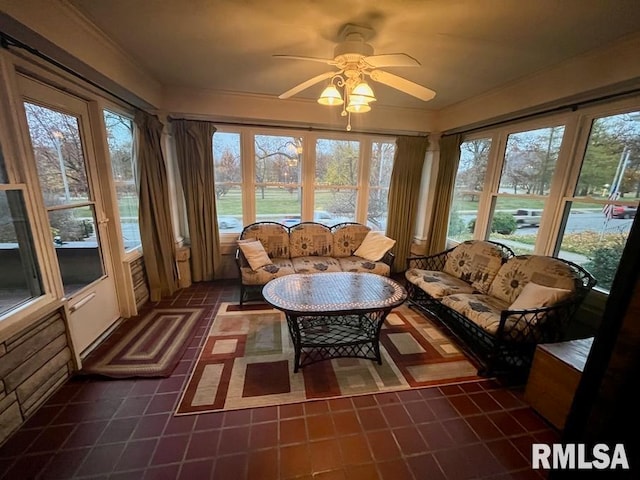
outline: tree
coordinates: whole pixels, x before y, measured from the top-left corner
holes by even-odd
[[[395,151],[395,144],[390,142],[374,142],[372,145],[372,152],[369,177],[369,199],[367,213],[368,221],[381,228],[383,219],[386,215],[388,210],[388,196]]]
[[[327,139],[318,141],[316,147],[316,158],[320,161],[321,169],[316,169],[316,184],[322,185],[330,191],[332,195],[331,203],[325,208],[333,213],[346,216],[352,215],[356,207],[357,191],[356,187],[358,178],[359,142]]]
[[[284,136],[256,135],[254,144],[255,156],[255,177],[256,183],[261,192],[261,199],[265,198],[266,183],[286,183],[290,184],[299,182],[299,177],[298,173],[300,168],[299,148],[302,144],[301,138],[297,138]]]
[[[85,161],[80,136],[78,121],[75,117],[43,107],[25,102],[25,106],[33,150],[43,193],[51,193],[58,197],[62,197],[67,188],[71,197],[89,199],[89,189],[86,174]]]
[[[539,129],[532,131],[511,134],[508,139],[502,176],[500,185],[508,185],[513,188],[514,194],[518,194],[518,187],[522,187],[527,194],[533,194],[544,195],[548,192],[555,167],[563,134],[564,126]]]
[[[231,187],[230,183],[239,183],[242,181],[241,176],[241,171],[240,158],[232,153],[230,149],[225,149],[219,161],[215,165],[215,183],[216,181],[215,194],[217,199],[221,198],[229,191]]]
[[[461,193],[466,192],[479,192],[483,190],[488,160],[488,156],[491,143],[491,139],[477,139],[464,142],[461,145],[461,151],[456,180],[456,190]]]

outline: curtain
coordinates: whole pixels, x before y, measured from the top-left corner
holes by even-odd
[[[191,253],[191,266],[193,282],[214,280],[216,270],[220,270],[221,258],[219,236],[216,218],[215,189],[214,182],[212,138],[216,128],[210,122],[185,120],[173,120],[172,124],[177,154],[177,160],[184,194],[189,232]]]
[[[161,138],[163,126],[156,116],[151,115],[139,110],[134,117],[138,130],[136,150],[139,181],[139,211],[141,239],[150,292],[150,301],[158,301],[164,296],[169,296],[177,290],[177,273],[175,259],[175,248],[169,202],[170,204],[166,166],[161,147]]]
[[[422,170],[428,144],[428,139],[424,137],[401,136],[397,138],[395,155],[389,190],[388,203],[388,220],[386,232],[387,236],[396,240],[394,251],[395,259],[392,271],[397,272],[405,271],[406,266],[406,259],[409,254],[412,241],[414,222],[418,204],[418,199],[422,175]]]
[[[453,135],[443,136],[440,140],[440,149],[437,178],[437,192],[432,210],[433,212],[429,237],[427,241],[426,250],[426,254],[434,254],[445,250],[448,229],[450,208],[451,204],[460,154],[461,135],[457,134]]]

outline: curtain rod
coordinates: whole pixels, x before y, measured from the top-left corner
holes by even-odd
[[[459,129],[453,129],[443,132],[443,136],[457,134],[469,134],[478,132],[495,127],[503,126],[523,121],[551,115],[565,111],[569,111],[573,112],[579,109],[596,104],[605,102],[610,100],[621,99],[625,97],[631,97],[640,94],[640,87],[636,87],[628,90],[609,94],[583,101],[568,103],[534,113],[524,114],[503,120],[499,120],[468,129],[461,128]]]
[[[116,94],[90,79],[70,68],[58,61],[41,52],[37,49],[26,44],[9,35],[4,32],[0,31],[0,46],[5,49],[10,50],[11,47],[15,47],[23,50],[39,58],[73,76],[94,87],[107,94],[111,97],[115,98],[129,106],[135,109],[141,108],[138,106],[133,104],[129,101]]]
[[[203,120],[218,125],[255,128],[265,128],[287,130],[302,130],[312,132],[346,133],[344,130],[319,127],[276,124],[247,123],[224,121],[218,121],[200,118],[196,120]],[[353,130],[347,133],[352,133],[384,137],[393,137],[395,138],[402,135],[411,135],[407,132],[391,133],[384,133],[368,131]],[[178,117],[170,117],[170,121],[182,119]],[[410,136],[421,136],[428,137],[428,134],[424,135],[414,134]],[[190,120],[189,118],[185,118],[183,119]]]

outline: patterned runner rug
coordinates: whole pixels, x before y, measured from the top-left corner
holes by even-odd
[[[131,318],[126,320],[98,347],[84,360],[81,374],[94,374],[117,378],[138,377],[167,377],[173,372],[193,335],[203,310],[199,308],[155,308],[141,318]]]
[[[477,369],[461,351],[425,317],[404,305],[393,310],[386,319],[380,337],[382,365],[370,360],[346,358],[323,361],[303,367],[298,373],[293,373],[293,350],[284,314],[265,304],[239,306],[223,302],[219,309],[177,408],[176,415],[248,408],[300,402],[315,399],[358,395],[477,380]]]

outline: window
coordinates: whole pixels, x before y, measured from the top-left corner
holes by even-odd
[[[386,231],[388,208],[388,196],[395,151],[395,143],[375,141],[372,143],[371,160],[369,170],[369,194],[367,216],[367,223],[373,230]]]
[[[303,150],[301,138],[292,136],[268,135],[255,135],[254,140],[255,193],[256,221],[276,221],[290,226],[299,223],[301,219],[302,202],[301,171]]]
[[[314,192],[314,211],[327,211],[334,219],[328,224],[334,224],[347,221],[355,221],[358,189],[358,171],[360,152],[360,142],[354,141],[326,139],[317,139],[316,145],[315,183]]]
[[[217,217],[220,233],[231,232],[241,232],[243,225],[242,192],[241,137],[239,133],[223,132],[216,132],[213,137],[214,161],[214,174]]]
[[[514,236],[512,247],[518,254],[531,253],[534,249],[541,218],[534,210],[541,211],[549,194],[564,133],[564,126],[561,125],[508,134],[498,191],[494,199],[489,234],[489,240],[504,241],[506,237]],[[518,210],[525,211],[525,215],[517,215]]]
[[[2,268],[0,272],[0,317],[27,302],[42,295],[43,291],[42,283],[35,256],[33,240],[25,206],[22,185],[9,184],[3,153],[0,145],[0,264]]]
[[[349,140],[329,137],[325,134],[295,130],[257,129],[245,127],[237,127],[232,130],[217,130],[213,137],[214,175],[219,234],[236,237],[245,225],[258,221],[272,221],[292,226],[304,221],[315,221],[329,226],[348,221],[365,223],[375,230],[385,230],[387,222],[387,200],[395,150],[395,142],[379,136],[351,135]]]
[[[133,146],[133,123],[131,119],[122,115],[105,110],[104,117],[113,178],[115,186],[123,244],[126,251],[139,247],[141,243],[138,212],[138,190],[137,171],[134,159]]]
[[[449,226],[449,238],[457,241],[484,237],[507,244],[518,254],[532,253],[556,256],[585,267],[597,280],[596,290],[606,294],[610,288],[640,202],[640,98],[586,108],[552,117],[540,128],[540,120],[536,120],[536,128],[505,126],[489,130],[465,139],[462,145]],[[476,228],[473,234],[463,231],[467,213],[472,213],[483,222],[482,228]],[[473,193],[478,193],[479,201],[473,206]],[[474,167],[479,164],[477,182]]]
[[[597,118],[593,120],[577,183],[565,205],[566,220],[559,239],[558,256],[582,265],[594,275],[598,281],[597,288],[608,291],[615,275],[637,209],[640,196],[640,111]]]
[[[95,205],[90,193],[78,121],[77,117],[26,102],[24,103],[40,185],[49,220],[51,240],[54,243],[66,296],[73,293],[103,276],[104,266],[96,235],[96,220]]]
[[[458,241],[463,241],[471,238],[478,212],[480,198],[485,186],[485,179],[491,143],[491,138],[482,138],[462,142],[460,149],[460,158],[455,183],[448,227],[448,238]]]

